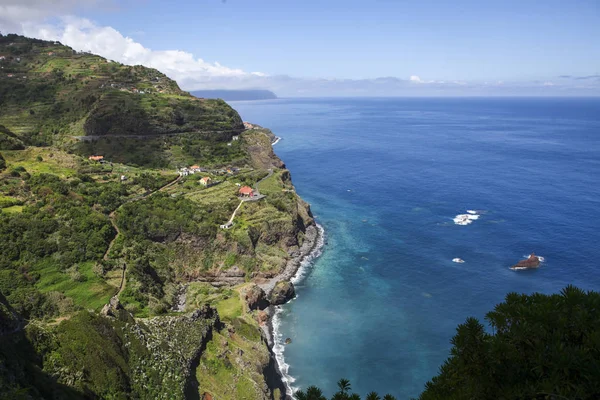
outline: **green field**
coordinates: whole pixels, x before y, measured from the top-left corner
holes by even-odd
[[[55,291],[65,294],[68,297],[72,298],[75,304],[84,308],[98,310],[107,303],[111,296],[115,294],[116,288],[107,284],[93,273],[94,262],[84,262],[79,264],[77,270],[80,276],[77,280],[61,269],[59,265],[54,261],[50,259],[46,259],[39,263],[34,270],[36,272],[40,274],[40,279],[36,282],[36,286],[41,292],[45,293]]]

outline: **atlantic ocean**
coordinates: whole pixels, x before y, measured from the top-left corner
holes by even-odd
[[[297,298],[283,307],[279,317],[279,340],[293,339],[284,352],[287,373],[292,387],[320,386],[328,396],[334,392],[338,378],[349,378],[355,391],[363,395],[372,390],[406,399],[417,396],[448,356],[456,326],[470,316],[481,319],[511,291],[522,293],[556,293],[569,284],[588,290],[600,290],[600,98],[357,98],[353,99],[283,99],[253,102],[231,102],[245,120],[270,128],[282,139],[274,148],[290,170],[298,193],[308,202],[327,235],[323,253],[297,285]],[[537,270],[513,271],[509,267],[533,251],[545,260]],[[480,217],[467,225],[456,225],[453,218],[474,210]],[[451,261],[460,257],[465,263]]]

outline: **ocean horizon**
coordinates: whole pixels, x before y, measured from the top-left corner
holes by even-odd
[[[310,203],[317,220],[326,232],[322,255],[307,267],[296,286],[297,298],[279,309],[276,321],[284,373],[293,389],[316,385],[331,396],[339,378],[347,378],[361,396],[372,390],[406,399],[417,396],[449,355],[450,341],[458,324],[473,316],[481,320],[509,293],[556,293],[571,284],[586,290],[599,290],[600,276],[595,267],[600,254],[600,98],[588,97],[430,97],[398,98],[294,98],[249,102],[230,102],[244,120],[269,128],[282,139],[274,148],[291,172],[298,194]],[[540,268],[516,272],[508,268],[532,252],[545,258]],[[292,344],[282,345],[287,337]]]

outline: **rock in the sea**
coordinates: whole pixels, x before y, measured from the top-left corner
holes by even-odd
[[[295,297],[295,291],[294,287],[292,283],[288,281],[281,281],[276,284],[273,290],[270,297],[270,301],[272,305],[280,305],[285,303]]]
[[[286,346],[287,344],[291,344],[292,343],[292,339],[290,338],[286,338],[285,341]]]
[[[257,309],[262,310],[269,306],[269,302],[266,298],[264,290],[257,285],[252,283],[245,289],[244,294],[244,298],[250,310],[255,310]]]
[[[531,254],[527,259],[519,261],[517,264],[512,266],[511,269],[524,269],[535,268],[539,267],[540,263],[540,258],[533,253],[531,253]]]

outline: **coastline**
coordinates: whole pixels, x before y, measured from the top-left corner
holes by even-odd
[[[307,227],[305,239],[303,243],[294,258],[288,261],[283,272],[269,281],[259,285],[265,292],[268,297],[278,281],[288,280],[295,284],[299,282],[305,277],[317,258],[321,255],[325,242],[325,236],[323,227],[315,222],[315,224]],[[295,380],[288,373],[289,365],[285,362],[284,353],[285,347],[284,340],[279,331],[279,321],[278,317],[282,310],[280,306],[269,306],[266,310],[268,317],[267,321],[261,328],[272,356],[275,360],[281,381],[286,390],[286,398],[291,398],[293,391],[291,384]]]

